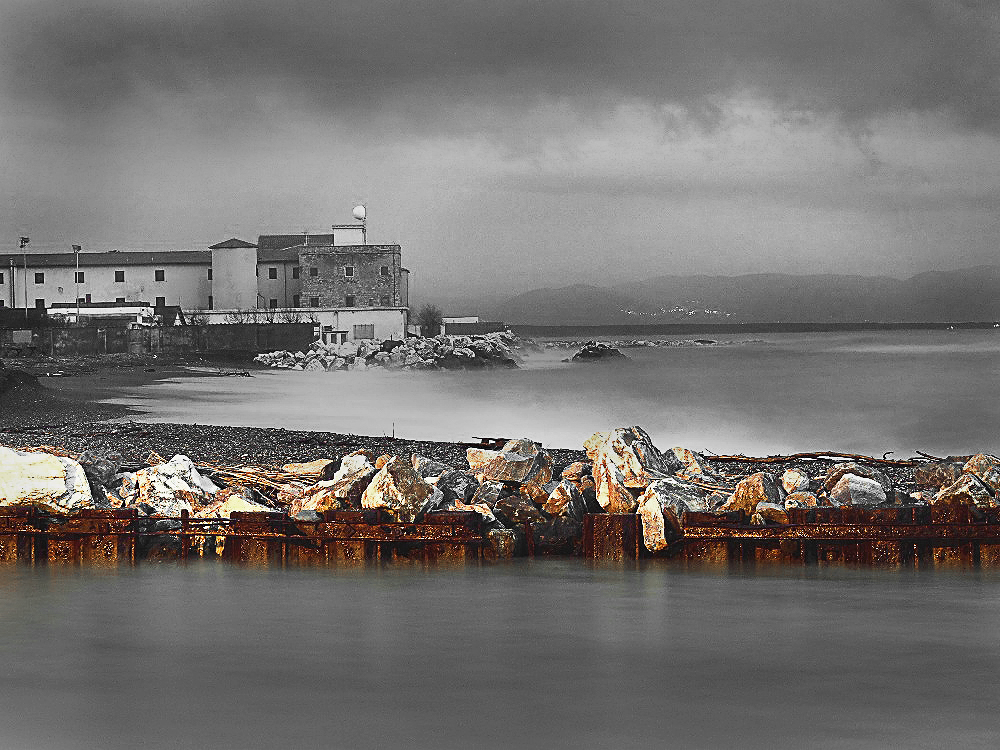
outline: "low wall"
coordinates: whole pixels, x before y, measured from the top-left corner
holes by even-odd
[[[315,328],[312,323],[230,324],[133,329],[107,326],[53,327],[32,329],[31,343],[36,351],[53,356],[74,356],[123,353],[142,354],[181,354],[201,352],[259,353],[277,350],[304,350],[316,339]]]

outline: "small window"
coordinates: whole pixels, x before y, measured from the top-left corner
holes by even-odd
[[[87,301],[85,297],[80,297],[76,300],[78,304],[83,304]]]
[[[319,306],[319,301],[320,303],[319,297],[310,297],[310,306],[316,308],[320,307]]]
[[[209,310],[213,309],[214,300],[212,295],[208,295],[208,308]]]
[[[155,307],[165,307],[166,305],[165,297],[159,296],[155,298]]]
[[[91,294],[87,294],[86,293],[85,298],[86,303],[90,304],[92,301],[92,299]]]
[[[353,337],[355,340],[360,339],[374,339],[374,324],[353,325]]]
[[[269,301],[268,305],[270,309],[276,309],[278,306],[278,300],[275,298],[270,298]]]
[[[46,307],[45,300],[41,298],[35,298],[35,308],[40,309],[45,309]]]
[[[384,277],[388,277],[390,275],[389,270],[389,266],[385,265],[381,265],[383,266],[380,266],[380,276]]]
[[[121,283],[125,282],[125,274],[124,270],[116,270],[114,273],[114,281],[117,283]]]
[[[382,296],[379,301],[380,306],[386,307],[390,306],[390,300],[389,296]]]
[[[161,269],[154,270],[154,280],[157,282],[161,282],[165,281],[165,270]]]
[[[34,284],[45,284],[45,276],[44,272],[36,272],[34,275]]]
[[[1,299],[0,300],[0,308],[6,307],[5,306],[5,301]]]
[[[356,303],[356,299],[354,295],[345,295],[345,307],[355,307]]]
[[[0,274],[0,284],[4,283],[4,275],[1,271]]]
[[[268,267],[268,279],[278,279],[278,269],[275,267]]]
[[[124,297],[117,297],[116,299],[116,303],[124,303],[126,302],[126,298]]]
[[[345,278],[353,278],[355,275],[355,266],[345,266],[344,270],[344,274]]]
[[[75,283],[85,283],[85,272],[81,271],[77,271],[75,274]]]
[[[319,273],[319,269],[316,267],[310,267],[309,272],[310,277],[318,277]]]
[[[292,305],[295,309],[300,307],[300,295],[295,294],[297,295],[293,295],[292,300]]]
[[[301,268],[298,266],[294,266],[292,269],[292,278],[295,279],[299,279],[300,277]]]
[[[212,280],[213,278],[213,269],[208,267],[207,272],[207,276],[208,280]]]

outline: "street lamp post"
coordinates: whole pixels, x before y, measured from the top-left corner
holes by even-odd
[[[24,289],[25,319],[27,323],[28,318],[28,299],[27,276],[26,247],[30,242],[30,238],[21,236],[20,239],[20,247],[23,257],[23,281]]]
[[[76,267],[74,279],[75,279],[76,315],[76,322],[78,326],[80,322],[80,301],[79,286],[80,282],[79,259],[79,255],[82,249],[81,245],[71,245],[75,256],[75,267]]]

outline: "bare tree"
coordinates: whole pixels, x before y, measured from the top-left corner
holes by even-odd
[[[431,304],[424,304],[417,313],[416,321],[423,336],[434,336],[440,333],[443,320],[443,314],[440,308]]]

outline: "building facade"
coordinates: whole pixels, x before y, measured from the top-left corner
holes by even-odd
[[[98,253],[16,254],[0,257],[0,306],[49,308],[58,303],[147,303],[156,307],[178,306],[187,314],[198,314],[209,322],[232,322],[248,311],[285,311],[288,317],[315,319],[349,332],[375,330],[388,334],[379,338],[402,337],[407,322],[409,271],[402,266],[400,245],[334,245],[334,235],[261,235],[257,245],[233,238],[202,251],[146,252],[111,251]]]

